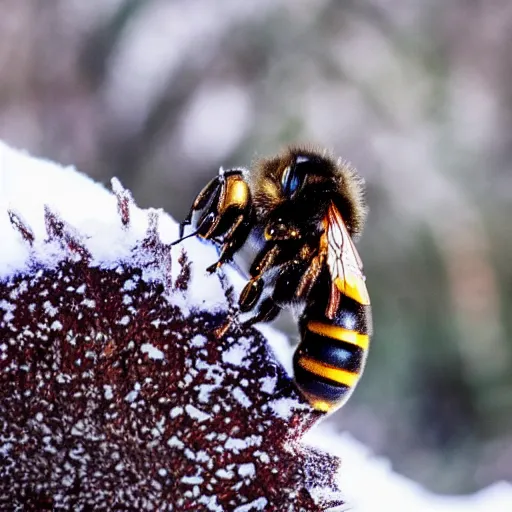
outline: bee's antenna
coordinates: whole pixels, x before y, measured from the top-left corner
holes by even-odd
[[[208,221],[212,222],[214,215],[215,214],[211,213],[210,213],[202,220],[197,229],[188,235],[184,236],[180,236],[180,238],[170,244],[171,246],[176,245],[187,239],[196,235],[200,232],[204,224]],[[183,231],[180,226],[180,235],[182,235]]]
[[[171,246],[176,245],[189,238],[194,236],[198,234],[200,230],[200,228],[187,235],[182,237],[176,240],[170,244]]]

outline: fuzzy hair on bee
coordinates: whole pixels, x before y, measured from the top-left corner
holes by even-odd
[[[325,412],[339,408],[350,396],[364,369],[372,330],[371,309],[361,260],[353,241],[362,231],[367,212],[364,197],[363,181],[349,164],[325,151],[305,146],[292,146],[273,157],[258,159],[249,170],[238,168],[222,171],[205,186],[195,199],[188,215],[180,226],[180,242],[184,237],[185,226],[192,225],[194,229],[191,234],[216,243],[220,250],[219,260],[206,269],[213,273],[226,262],[237,259],[241,253],[249,253],[248,280],[239,297],[240,315],[250,316],[242,322],[247,325],[274,319],[284,307],[297,311],[301,340],[294,354],[294,376],[297,387],[315,409]],[[216,332],[221,337],[229,327],[228,323]]]
[[[287,199],[282,190],[281,179],[284,170],[300,157],[308,158],[315,167],[318,174],[311,174],[306,177],[305,187],[326,181],[331,181],[335,188],[336,193],[340,198],[341,212],[351,236],[358,237],[362,232],[367,214],[367,208],[364,198],[364,181],[350,163],[340,158],[335,158],[328,150],[305,146],[291,146],[279,155],[268,158],[256,159],[248,174],[250,188],[252,192],[254,203],[261,217],[263,212],[271,210]]]

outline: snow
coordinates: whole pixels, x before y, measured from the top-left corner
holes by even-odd
[[[238,507],[233,511],[236,512],[247,512],[259,510],[264,510],[266,505],[267,505],[267,501],[266,498],[262,497],[255,500],[250,503]]]
[[[249,340],[242,337],[227,350],[223,352],[222,356],[223,362],[231,364],[237,366],[242,366],[245,358],[248,354],[249,344]]]
[[[197,420],[198,422],[202,422],[206,420],[210,417],[207,413],[205,413],[196,407],[190,404],[189,404],[185,406],[185,410],[191,418]]]
[[[395,512],[512,512],[512,485],[505,482],[498,482],[472,495],[462,496],[439,496],[428,491],[412,480],[393,472],[389,461],[373,456],[369,449],[357,441],[348,434],[335,431],[324,423],[308,433],[304,439],[305,443],[339,455],[342,459],[342,467],[339,477],[345,498],[350,504],[354,512],[375,512],[383,509],[382,504],[387,504],[385,509]],[[321,494],[322,488],[316,491]]]
[[[299,409],[304,409],[308,407],[302,404],[298,400],[289,398],[280,398],[270,402],[270,406],[274,413],[279,417],[286,420],[290,418],[294,410]]]
[[[164,358],[164,353],[159,349],[149,343],[146,343],[142,344],[140,349],[142,353],[146,353],[150,359],[157,360],[163,360]]]
[[[29,265],[31,249],[11,223],[7,211],[14,211],[31,230],[34,236],[33,250],[37,251],[39,260],[51,268],[70,254],[57,243],[43,243],[48,237],[44,219],[45,206],[64,220],[72,231],[81,234],[80,241],[92,255],[93,264],[114,268],[130,258],[132,248],[146,237],[151,215],[156,214],[158,218],[157,232],[162,243],[169,244],[178,238],[178,226],[171,217],[160,211],[139,209],[133,202],[129,205],[130,222],[127,229],[123,226],[118,210],[118,201],[114,194],[72,167],[64,167],[46,160],[37,159],[10,147],[0,141],[0,232],[2,236],[2,249],[0,253],[0,280],[25,269]],[[178,293],[173,293],[171,299],[185,312],[208,305],[211,310],[224,310],[228,307],[219,278],[215,275],[208,275],[204,269],[218,259],[217,251],[212,244],[194,239],[189,239],[171,248],[171,274],[173,280],[177,278],[181,267],[178,261],[182,248],[195,255],[196,264],[192,272],[192,284],[186,298]],[[144,276],[148,280],[165,280],[168,276],[163,275],[162,271],[147,271]],[[131,280],[124,283],[124,289],[130,292],[137,284]],[[84,283],[75,292],[83,294],[87,291]],[[122,188],[117,179],[113,183],[118,193]],[[122,322],[130,323],[127,316]]]

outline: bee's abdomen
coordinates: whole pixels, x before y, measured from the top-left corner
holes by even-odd
[[[308,314],[302,325],[302,340],[294,355],[294,372],[297,385],[314,408],[325,411],[341,406],[349,398],[363,371],[369,345],[369,337],[370,311],[369,306],[364,306],[346,300],[344,306],[339,308],[335,319],[330,320],[323,316],[318,320],[314,319]],[[360,321],[354,322],[354,317]],[[352,328],[347,328],[348,323]]]

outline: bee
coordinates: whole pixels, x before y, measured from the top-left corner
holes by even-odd
[[[188,215],[180,225],[180,240],[195,235],[215,242],[219,248],[219,259],[206,270],[213,273],[227,261],[239,262],[241,254],[249,252],[248,281],[238,298],[240,313],[252,315],[243,324],[272,321],[283,308],[291,307],[297,314],[301,340],[293,356],[294,378],[297,387],[314,409],[326,412],[342,406],[350,396],[364,369],[372,328],[370,301],[365,282],[362,263],[353,241],[361,232],[366,214],[362,181],[349,165],[324,152],[301,147],[291,147],[275,157],[258,160],[250,170],[239,168],[223,170],[205,186],[195,199]],[[186,225],[194,226],[193,233],[183,237]]]

